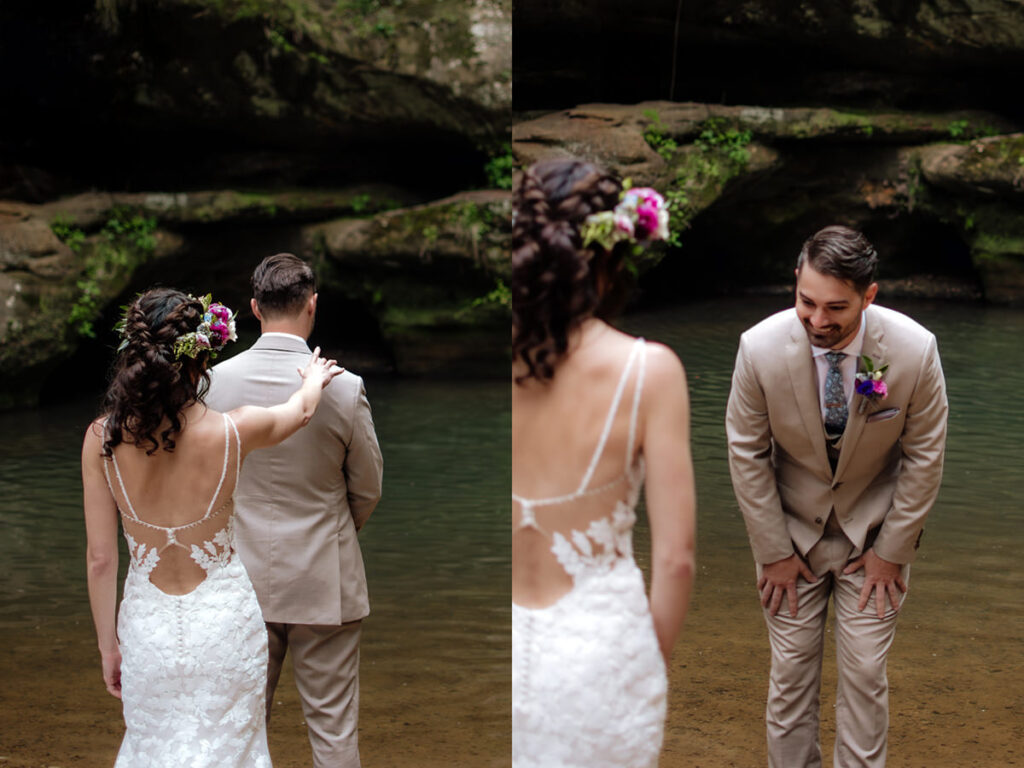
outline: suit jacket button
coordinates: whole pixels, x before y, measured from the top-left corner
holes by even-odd
[[[816,517],[815,519],[815,523],[820,525],[823,522],[821,517]]]

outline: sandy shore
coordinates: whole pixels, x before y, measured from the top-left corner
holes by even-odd
[[[982,644],[981,632],[998,627],[1003,619],[993,611],[991,627],[977,626],[978,635],[948,632],[908,601],[889,663],[891,694],[889,768],[942,768],[949,765],[994,768],[1024,764],[1018,748],[1024,735],[1021,711],[1024,682],[1018,644],[1007,632]],[[705,588],[696,596],[687,632],[675,651],[671,674],[671,703],[661,768],[757,768],[764,765],[762,714],[768,664],[765,630],[755,605],[731,592]],[[389,648],[375,651],[370,641],[363,651],[361,749],[365,767],[408,768],[503,766],[509,765],[509,690],[493,677],[482,681],[469,660],[464,675],[453,671],[450,663],[424,669],[421,658],[397,659]],[[0,655],[6,678],[0,692],[0,767],[111,766],[122,734],[119,703],[103,691],[89,623],[85,620],[7,633]],[[305,727],[294,686],[286,668],[276,704],[269,738],[276,768],[304,768],[310,764]],[[835,672],[830,632],[824,674],[822,746],[826,756],[831,755]]]
[[[87,619],[71,623],[55,623],[24,630],[5,630],[0,638],[0,666],[5,676],[0,691],[0,768],[111,767],[123,734],[120,703],[104,691],[91,625]],[[507,766],[509,762],[511,696],[508,686],[495,684],[496,675],[475,673],[470,658],[464,675],[438,664],[435,669],[425,668],[422,658],[393,659],[390,649],[377,649],[365,638],[362,653],[360,747],[364,766],[439,768],[453,766]],[[303,714],[287,663],[279,686],[269,736],[274,768],[308,768],[311,762]]]
[[[982,588],[944,561],[925,557],[917,564],[889,658],[890,706],[889,768],[1002,768],[1024,764],[1019,748],[1024,741],[1024,666],[1021,654],[1024,625],[1014,576]],[[510,669],[501,649],[509,633],[508,613],[481,605],[467,609],[438,629],[435,613],[402,612],[389,619],[384,607],[363,629],[360,742],[366,768],[487,768],[510,765]],[[753,586],[736,577],[737,564],[753,578],[747,550],[711,542],[703,559],[686,629],[675,650],[670,671],[670,706],[661,768],[760,768],[765,765],[763,711],[769,661],[766,633]],[[101,767],[112,765],[123,731],[119,702],[104,692],[89,619],[0,631],[0,768]],[[298,698],[287,665],[278,692],[269,736],[275,768],[305,768],[310,765],[309,748]],[[826,766],[831,765],[835,671],[832,631],[827,632],[823,674],[822,745]]]
[[[1001,768],[1024,764],[1020,746],[1024,741],[1024,676],[1019,635],[1020,613],[1008,615],[995,610],[971,626],[950,627],[929,611],[923,595],[909,595],[888,660],[890,703],[888,768]],[[676,646],[670,678],[670,710],[660,768],[761,768],[766,765],[763,718],[770,660],[766,630],[752,589],[746,598],[733,591],[700,593],[694,602],[685,638]],[[825,766],[832,765],[836,674],[834,634],[830,629],[826,635],[821,714],[821,745]]]

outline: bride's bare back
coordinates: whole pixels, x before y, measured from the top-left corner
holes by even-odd
[[[528,608],[550,605],[571,589],[573,581],[552,551],[552,537],[559,534],[568,540],[611,514],[619,502],[625,502],[630,489],[627,474],[642,450],[642,431],[637,413],[646,352],[642,344],[604,324],[593,320],[584,324],[552,381],[541,383],[534,380],[513,387],[512,456],[512,484],[514,491],[513,566],[513,601]],[[599,552],[609,546],[590,542],[591,551],[612,556],[625,553]]]
[[[167,594],[182,595],[194,590],[206,577],[205,562],[225,555],[227,543],[226,529],[230,521],[239,460],[239,439],[233,422],[224,415],[196,405],[183,413],[184,427],[176,437],[174,452],[159,450],[150,455],[133,444],[123,443],[114,449],[112,460],[106,461],[104,469],[135,559],[148,564],[150,581]]]

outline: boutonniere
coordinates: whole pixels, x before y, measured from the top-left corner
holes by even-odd
[[[868,355],[861,355],[863,370],[856,373],[855,391],[862,396],[858,412],[863,412],[868,402],[887,399],[888,389],[884,377],[889,368],[889,363],[877,366]]]

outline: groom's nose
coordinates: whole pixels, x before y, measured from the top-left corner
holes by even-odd
[[[830,317],[824,310],[816,309],[812,314],[810,318],[811,326],[817,329],[820,329],[830,325]]]

